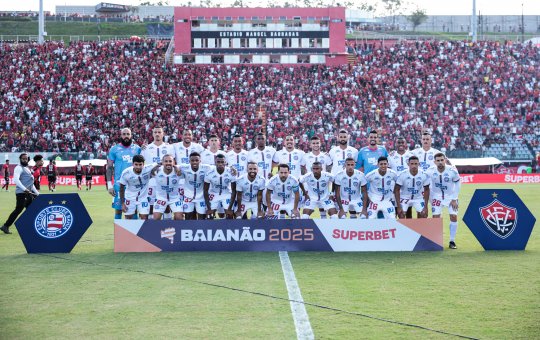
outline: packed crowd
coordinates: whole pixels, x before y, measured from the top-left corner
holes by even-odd
[[[0,151],[21,151],[84,152],[102,155],[116,142],[118,127],[131,126],[137,143],[149,140],[153,126],[165,126],[168,142],[177,142],[183,129],[193,129],[196,140],[205,143],[209,134],[218,133],[227,147],[233,135],[240,132],[249,141],[266,124],[269,143],[279,147],[288,133],[298,137],[297,146],[306,150],[310,136],[320,135],[327,150],[335,141],[340,127],[350,131],[352,147],[365,146],[370,129],[380,129],[387,147],[392,150],[395,136],[405,136],[411,148],[419,143],[422,128],[433,129],[434,147],[444,150],[481,150],[478,140],[488,141],[520,135],[529,143],[538,143],[540,135],[540,49],[531,45],[503,44],[492,42],[414,42],[379,48],[358,55],[357,64],[338,67],[314,66],[297,67],[244,65],[240,66],[216,65],[210,66],[164,65],[165,45],[152,41],[130,42],[108,41],[104,42],[79,42],[68,45],[51,41],[43,45],[0,45]],[[475,134],[485,138],[474,139]]]

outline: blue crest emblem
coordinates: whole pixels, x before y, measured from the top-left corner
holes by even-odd
[[[445,182],[449,182],[450,180],[450,178],[446,177],[444,179]]]
[[[428,158],[429,160],[433,160],[434,158],[431,154]]]
[[[58,205],[54,205],[45,208],[39,212],[34,221],[34,227],[40,236],[49,239],[59,238],[66,234],[73,224],[73,214],[68,208]]]
[[[421,184],[421,181],[417,181],[416,184],[418,186],[422,185]]]
[[[388,180],[387,183],[387,185],[391,185],[391,180]]]

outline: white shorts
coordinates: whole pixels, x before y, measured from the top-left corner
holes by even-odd
[[[403,199],[404,198],[400,199],[401,205],[401,207],[403,211],[407,211],[409,207],[413,207],[417,212],[421,212],[424,209],[425,205],[424,200],[417,200]]]
[[[151,178],[149,181],[148,192],[148,201],[150,205],[154,205],[156,200],[156,183],[155,178]]]
[[[330,210],[331,209],[335,209],[335,206],[333,201],[329,199],[323,201],[313,200],[309,199],[311,200],[306,200],[304,204],[304,209],[314,210],[317,209],[322,208],[326,211]]]
[[[166,210],[167,206],[170,207],[172,213],[182,212],[182,201],[178,198],[173,200],[165,201],[167,200],[162,200],[158,198],[155,203],[154,206],[154,210],[152,211],[159,213],[164,213]]]
[[[188,213],[194,212],[195,211],[199,214],[204,215],[202,214],[206,214],[206,205],[204,200],[196,201],[193,200],[189,198],[184,198],[183,204],[182,207],[183,212]]]
[[[230,202],[230,196],[229,198],[225,198],[221,199],[214,198],[213,200],[210,200],[210,210],[217,210],[218,213],[224,213],[226,208],[227,209],[228,209]]]
[[[354,200],[350,201],[341,199],[341,203],[344,211],[346,212],[353,211],[360,214],[363,208],[363,201],[361,200]]]
[[[370,202],[368,206],[368,219],[376,219],[379,211],[383,213],[385,219],[396,219],[395,210],[395,208],[392,202],[388,200],[389,201]]]
[[[142,201],[130,200],[126,199],[124,202],[127,208],[127,212],[125,212],[125,215],[133,215],[136,211],[140,214],[146,215],[149,214],[149,204],[146,199]]]
[[[431,200],[432,210],[432,215],[441,215],[443,210],[443,207],[447,207],[449,215],[457,215],[459,210],[455,210],[450,206],[450,202],[453,200],[449,198],[444,199],[444,200],[436,198],[432,198]]]
[[[258,206],[257,202],[242,202],[240,209],[242,215],[243,215],[249,211],[250,209],[253,216],[258,214]]]
[[[292,202],[284,204],[279,203],[271,202],[271,207],[268,208],[271,209],[272,209],[276,215],[279,214],[280,211],[284,211],[291,217],[294,206],[294,202]]]

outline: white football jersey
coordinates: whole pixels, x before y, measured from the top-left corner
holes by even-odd
[[[234,167],[237,171],[237,177],[239,177],[246,173],[247,173],[248,152],[246,150],[242,149],[239,153],[237,153],[233,150],[229,151],[226,155],[226,158],[228,166],[230,166]]]
[[[412,154],[418,157],[420,162],[420,166],[423,171],[425,171],[431,167],[435,167],[434,159],[434,155],[441,152],[439,150],[432,148],[431,148],[427,151],[426,151],[421,147],[412,151]]]
[[[393,191],[397,177],[396,172],[391,169],[387,169],[385,175],[381,175],[378,169],[375,169],[366,175],[365,175],[368,186],[368,195],[371,201],[374,202],[389,201],[393,199],[394,197]]]
[[[457,199],[459,192],[457,192],[458,188],[457,184],[460,182],[460,178],[459,174],[455,168],[450,166],[445,166],[445,169],[441,174],[436,167],[430,169],[427,173],[431,181],[430,190],[430,194],[431,198],[435,198],[441,200],[447,199],[448,198],[453,199]]]
[[[400,155],[398,152],[394,150],[389,154],[388,159],[388,166],[397,173],[399,174],[399,173],[408,169],[408,162],[409,158],[413,155],[411,151],[406,150],[404,154]]]
[[[331,184],[334,180],[333,176],[329,172],[322,171],[320,176],[317,180],[312,172],[307,173],[301,177],[299,182],[302,183],[304,188],[307,192],[309,196],[311,201],[325,201],[329,199],[330,193],[330,188]]]
[[[308,172],[311,172],[311,169],[314,162],[320,162],[322,165],[322,170],[326,172],[327,166],[328,166],[332,164],[332,160],[328,154],[321,152],[317,155],[313,154],[313,152],[308,152],[310,153],[305,154],[305,158],[306,168]]]
[[[162,143],[162,144],[158,146],[151,142],[144,150],[142,150],[141,154],[144,158],[147,164],[151,163],[155,163],[157,164],[162,162],[163,156],[168,155],[172,155],[172,157],[175,157],[174,149],[172,145],[166,143]]]
[[[238,179],[236,183],[236,192],[242,192],[242,202],[257,202],[257,198],[258,192],[265,189],[265,179],[258,175],[257,175],[253,181],[250,181],[248,176],[249,175],[245,174]],[[264,203],[264,196],[263,201]]]
[[[167,175],[163,170],[161,166],[154,176],[156,183],[155,191],[156,193],[156,200],[162,200],[167,202],[169,201],[178,200],[182,198],[179,193],[181,176],[177,175],[175,170],[173,169],[171,173]]]
[[[215,156],[217,156],[219,154],[226,156],[226,154],[224,151],[220,150],[218,150],[214,153],[208,149],[205,149],[201,154],[201,162],[202,164],[215,165]]]
[[[205,176],[204,182],[210,184],[208,192],[212,196],[213,194],[213,200],[219,200],[226,199],[231,197],[231,183],[236,182],[236,176],[233,175],[230,168],[225,168],[222,174],[219,173],[216,167],[212,167],[214,168]]]
[[[184,166],[186,165],[181,166],[182,178],[185,179],[184,188],[184,197],[189,200],[198,201],[204,200],[203,191],[203,184],[208,173],[212,170],[212,166],[205,164],[200,164],[197,171],[193,171],[190,165]]]
[[[274,148],[270,146],[266,146],[262,151],[257,148],[251,149],[248,154],[248,161],[252,161],[257,163],[259,169],[257,173],[265,179],[269,179],[272,173],[272,160],[276,152]]]
[[[177,142],[179,143],[174,143],[173,146],[175,154],[176,163],[179,165],[189,165],[189,155],[194,152],[200,153],[201,155],[204,150],[204,149],[200,144],[192,142],[189,147],[185,147],[182,142]]]
[[[295,194],[299,189],[299,183],[297,179],[293,176],[289,175],[284,182],[280,179],[279,175],[274,175],[268,182],[266,186],[267,189],[272,191],[271,197],[271,201],[275,203],[285,205],[294,203]]]
[[[343,149],[339,146],[334,146],[328,153],[332,161],[332,169],[331,173],[335,176],[339,172],[344,170],[345,164],[345,160],[348,158],[352,158],[356,161],[358,157],[358,150],[351,146],[347,146],[347,148]]]
[[[430,185],[430,179],[428,175],[420,170],[414,177],[410,172],[411,171],[407,170],[400,173],[396,181],[396,184],[400,185],[400,198],[405,199],[415,200],[423,199],[423,195],[424,187]]]
[[[151,164],[152,165],[146,165],[142,170],[140,174],[135,173],[133,166],[125,169],[122,173],[120,178],[119,183],[125,186],[125,199],[139,202],[147,200],[148,194],[148,188],[149,182],[151,178],[151,172],[155,165]]]
[[[305,155],[304,151],[298,149],[294,149],[290,152],[285,149],[277,151],[273,158],[273,162],[279,164],[288,164],[290,168],[290,174],[299,179],[301,175],[301,167],[306,165],[305,159]]]
[[[351,177],[344,170],[337,173],[334,179],[334,183],[340,186],[340,194],[342,199],[349,202],[362,200],[362,194],[361,187],[367,184],[366,178],[362,172],[358,170],[354,170],[354,172]]]

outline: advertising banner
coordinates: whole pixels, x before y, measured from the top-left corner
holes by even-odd
[[[28,253],[69,253],[77,243],[92,223],[92,221],[85,207],[77,193],[71,193],[67,194],[43,194],[37,197],[19,218],[15,223],[17,229],[23,243]]]
[[[443,251],[442,219],[379,220],[345,219],[270,219],[236,220],[208,220],[196,221],[114,220],[114,252],[206,251],[326,251],[343,252],[372,251]]]
[[[477,189],[474,194],[463,218],[463,220],[485,250],[524,250],[527,244],[535,223],[536,219],[522,201],[512,189]]]
[[[56,185],[60,185],[62,186],[66,185],[71,186],[76,186],[76,179],[74,175],[68,175],[66,176],[58,176],[56,180]],[[100,176],[92,176],[92,185],[105,185],[105,177],[100,175]],[[47,176],[42,176],[40,180],[40,185],[41,183],[42,189],[47,189],[48,181]],[[86,180],[84,175],[81,183],[86,186]],[[14,177],[10,177],[10,184],[14,186],[13,178]],[[5,184],[5,179],[1,177],[0,184]]]
[[[540,184],[540,174],[466,174],[468,175],[461,174],[460,176],[463,184],[492,183],[490,184],[501,183],[521,183]]]

